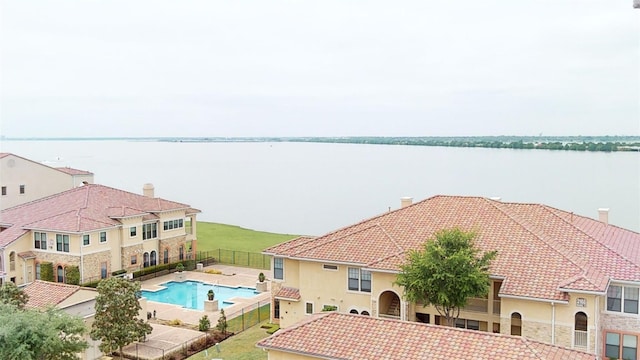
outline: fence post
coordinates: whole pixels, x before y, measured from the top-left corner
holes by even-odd
[[[250,267],[250,252],[247,251],[247,266]]]

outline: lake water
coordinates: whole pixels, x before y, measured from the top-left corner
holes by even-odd
[[[439,194],[501,197],[503,201],[541,203],[594,218],[598,217],[597,208],[610,208],[610,223],[640,232],[640,154],[629,152],[603,153],[527,150],[343,144],[285,143],[185,143],[112,140],[100,141],[4,141],[0,142],[0,151],[11,153],[54,166],[67,166],[92,171],[98,183],[141,194],[143,183],[154,183],[156,196],[185,203],[202,210],[199,220],[233,224],[252,229],[283,233],[319,235],[399,207],[401,196],[411,196],[416,201]]]

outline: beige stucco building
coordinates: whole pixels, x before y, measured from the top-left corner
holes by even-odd
[[[436,196],[414,204],[405,198],[401,208],[315,238],[302,237],[266,249],[264,253],[273,256],[273,309],[272,320],[285,329],[326,307],[335,308],[338,312],[436,324],[444,323],[435,308],[405,301],[402,288],[393,284],[409,249],[418,249],[439,230],[456,227],[477,232],[476,245],[483,251],[497,250],[498,254],[491,267],[491,284],[488,296],[482,299],[471,299],[467,307],[461,311],[456,327],[505,334],[516,335],[550,344],[589,352],[601,358],[610,357],[637,359],[640,334],[640,315],[638,309],[638,297],[640,286],[640,234],[608,224],[607,211],[601,208],[598,221],[544,205],[511,203],[479,197]]]
[[[94,182],[94,176],[92,172],[65,167],[59,167],[55,168],[9,153],[0,153],[0,210],[2,210],[80,186],[85,182],[90,184]]]
[[[133,271],[148,266],[191,259],[196,252],[196,216],[200,211],[192,208],[188,205],[155,197],[153,185],[149,184],[144,185],[143,195],[128,192],[97,184],[88,184],[0,211],[0,282],[11,281],[19,285],[30,283],[41,278],[42,264],[53,263],[54,281],[66,282],[67,266],[79,267],[81,284],[111,276],[112,272],[119,270]]]

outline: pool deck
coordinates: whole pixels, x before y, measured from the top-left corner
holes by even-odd
[[[146,311],[151,312],[156,311],[156,318],[149,321],[153,329],[151,334],[146,337],[146,341],[129,344],[123,348],[124,353],[132,358],[147,359],[159,359],[173,351],[179,350],[183,344],[187,344],[203,336],[202,332],[197,331],[197,326],[201,317],[206,314],[210,321],[212,328],[216,326],[220,311],[209,312],[201,310],[186,309],[180,306],[151,301],[147,300]],[[221,265],[212,265],[203,269],[217,269],[223,274],[209,274],[197,271],[186,271],[186,281],[192,280],[234,287],[241,286],[255,288],[259,273],[263,271],[268,280],[272,275],[272,271]],[[268,287],[267,291],[249,299],[236,297],[228,300],[235,303],[225,308],[225,313],[228,318],[232,318],[243,308],[260,302],[260,306],[270,301],[270,284],[267,280]],[[141,290],[157,290],[161,288],[159,284],[176,280],[176,274],[174,273],[141,282]],[[178,319],[186,326],[166,326],[163,322]]]
[[[193,280],[207,283],[235,287],[239,286],[255,288],[259,272],[264,272],[267,278],[271,278],[271,272],[263,270],[248,268],[236,267],[225,265],[212,265],[203,269],[216,269],[222,272],[222,274],[208,274],[203,272],[193,271],[186,271],[186,280]],[[197,325],[201,317],[206,314],[209,317],[211,324],[216,324],[219,316],[219,311],[209,312],[201,310],[196,310],[184,308],[180,306],[151,301],[147,301],[147,311],[152,313],[156,310],[156,319],[168,321],[178,319],[183,323],[193,325]],[[243,308],[258,303],[266,303],[270,301],[270,288],[268,291],[247,299],[238,297],[227,299],[235,303],[224,308],[228,317],[239,311]],[[148,290],[153,291],[161,288],[160,284],[170,281],[175,281],[176,274],[170,274],[142,282],[142,290]]]

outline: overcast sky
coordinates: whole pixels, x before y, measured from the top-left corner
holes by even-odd
[[[433,1],[319,0],[314,1],[160,0],[145,1],[87,0],[77,1],[1,0],[1,24],[0,133],[5,136],[351,136],[550,135],[640,135],[640,10],[632,9],[632,0]]]

